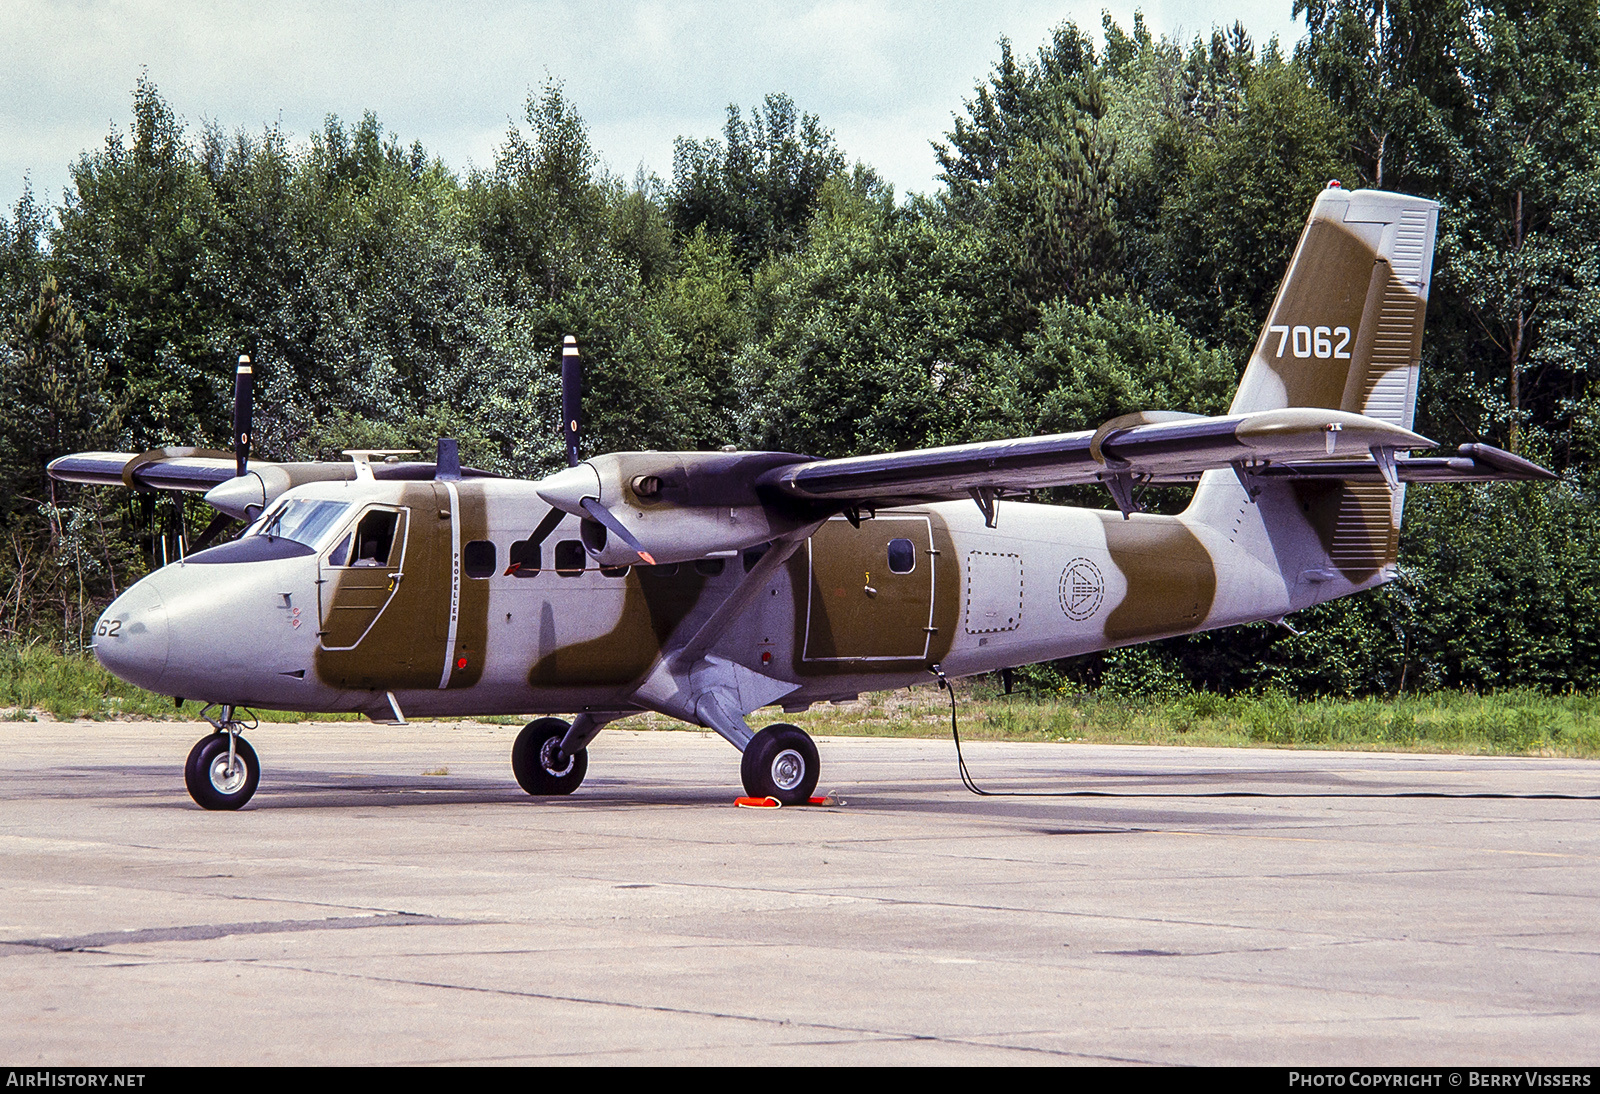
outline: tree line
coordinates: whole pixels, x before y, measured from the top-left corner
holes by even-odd
[[[205,520],[204,505],[50,485],[43,464],[66,451],[225,443],[234,359],[247,352],[257,364],[256,452],[264,458],[327,458],[350,446],[430,449],[441,434],[461,438],[464,458],[490,470],[536,476],[559,465],[557,347],[572,332],[585,350],[585,449],[771,448],[831,456],[1090,427],[1133,409],[1224,411],[1314,196],[1330,179],[1426,195],[1442,203],[1416,428],[1446,444],[1487,440],[1560,470],[1557,484],[1411,488],[1402,538],[1402,578],[1380,593],[1322,606],[1296,617],[1297,635],[1260,625],[1035,668],[1021,678],[1036,689],[1074,683],[1130,691],[1282,689],[1295,694],[1376,694],[1449,687],[1591,688],[1600,683],[1595,450],[1600,437],[1600,393],[1591,376],[1600,318],[1600,14],[1592,0],[1293,0],[1308,34],[1291,52],[1236,25],[1183,42],[1105,18],[1098,38],[1067,22],[1031,51],[1007,43],[934,145],[940,171],[933,193],[898,196],[866,163],[848,161],[821,120],[775,92],[747,111],[732,105],[720,135],[679,137],[669,180],[606,173],[559,82],[536,88],[488,167],[460,174],[368,115],[353,124],[331,116],[309,137],[186,126],[147,78],[134,87],[131,120],[78,158],[60,203],[26,193],[0,224],[0,641],[77,645],[100,604],[155,563],[162,523]],[[1105,505],[1093,490],[1059,490],[1049,500]],[[1181,493],[1151,494],[1156,507],[1182,506]]]

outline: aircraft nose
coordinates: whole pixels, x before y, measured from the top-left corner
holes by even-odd
[[[167,610],[159,592],[146,580],[137,583],[122,594],[103,613],[95,628],[94,652],[101,665],[120,679],[148,690],[159,691],[158,683],[167,668],[170,649],[170,633]]]

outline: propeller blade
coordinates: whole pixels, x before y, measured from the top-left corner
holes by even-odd
[[[615,534],[647,564],[656,565],[653,557],[622,523],[594,498],[585,497],[581,500],[580,505],[587,514]]]
[[[201,551],[208,547],[218,534],[234,522],[234,518],[226,513],[219,513],[206,527],[199,538],[189,548],[190,553]]]
[[[567,335],[563,341],[561,374],[562,394],[562,429],[568,467],[574,466],[579,462],[578,449],[581,402],[582,367],[575,336]]]
[[[540,546],[555,529],[566,515],[565,511],[553,506],[529,537],[529,542],[534,546]]]
[[[253,408],[253,371],[249,355],[241,355],[238,360],[235,382],[233,414],[233,444],[236,457],[236,476],[243,476],[247,470],[251,444]]]

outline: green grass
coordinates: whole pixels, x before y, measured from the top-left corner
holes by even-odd
[[[32,720],[42,713],[58,720],[140,718],[195,720],[202,705],[191,701],[179,712],[170,697],[157,695],[124,683],[105,671],[91,656],[62,654],[38,643],[20,647],[0,644],[0,720]],[[294,722],[307,718],[300,714],[259,711],[261,721]],[[328,720],[359,720],[359,715],[333,714],[316,716]]]
[[[1529,690],[1508,690],[1491,694],[1441,693],[1395,698],[1295,700],[1279,694],[1228,697],[1197,692],[1175,698],[1129,698],[1094,692],[1046,699],[994,696],[981,687],[958,687],[958,712],[963,739],[1067,741],[1233,747],[1284,747],[1600,757],[1600,696],[1578,693],[1552,696]],[[0,647],[0,720],[28,720],[42,713],[59,720],[138,718],[194,720],[200,705],[189,702],[180,713],[168,699],[119,682],[88,656],[63,655],[41,645]],[[789,720],[816,735],[939,737],[949,734],[949,699],[932,686],[868,694],[852,702],[786,716],[772,709],[750,716],[752,725]],[[648,713],[617,722],[619,727],[684,729],[684,724]],[[359,715],[301,715],[262,711],[263,721],[358,720]],[[522,719],[496,716],[474,720],[513,725]]]
[[[1492,694],[1442,693],[1397,698],[1295,700],[1279,694],[1228,697],[1197,692],[1171,699],[1149,699],[1087,694],[1048,700],[958,695],[958,714],[963,739],[1066,741],[1226,747],[1276,747],[1600,757],[1600,696],[1577,694],[1552,696],[1529,690],[1510,690]],[[789,718],[814,734],[929,737],[950,733],[949,700],[931,687],[907,691],[879,693],[836,707],[821,707]]]

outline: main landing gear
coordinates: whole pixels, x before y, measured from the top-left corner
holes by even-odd
[[[764,728],[752,737],[743,754],[741,765],[742,781],[748,795],[759,798],[771,797],[786,805],[806,804],[815,789],[819,775],[819,757],[814,742],[806,733],[794,725],[779,723]]]
[[[750,738],[741,758],[741,777],[746,792],[750,797],[775,799],[785,806],[807,804],[817,785],[820,768],[818,751],[810,736],[794,725],[779,723],[768,726]],[[517,782],[531,796],[569,795],[580,786],[587,772],[587,747],[567,755],[559,747],[572,728],[563,718],[543,717],[528,724],[519,734],[512,748],[512,764]],[[575,741],[586,741],[612,716],[585,714],[581,716]]]
[[[518,783],[529,795],[542,796],[571,794],[583,781],[587,768],[587,748],[580,749],[570,756],[562,753],[559,747],[571,727],[565,720],[547,716],[529,723],[518,736],[512,751],[512,766]]]
[[[206,810],[237,810],[249,801],[257,787],[260,774],[259,760],[252,746],[239,735],[241,730],[255,727],[253,720],[248,726],[234,717],[235,707],[224,704],[219,718],[203,717],[215,727],[216,732],[198,741],[189,753],[185,767],[185,784],[193,800]]]

